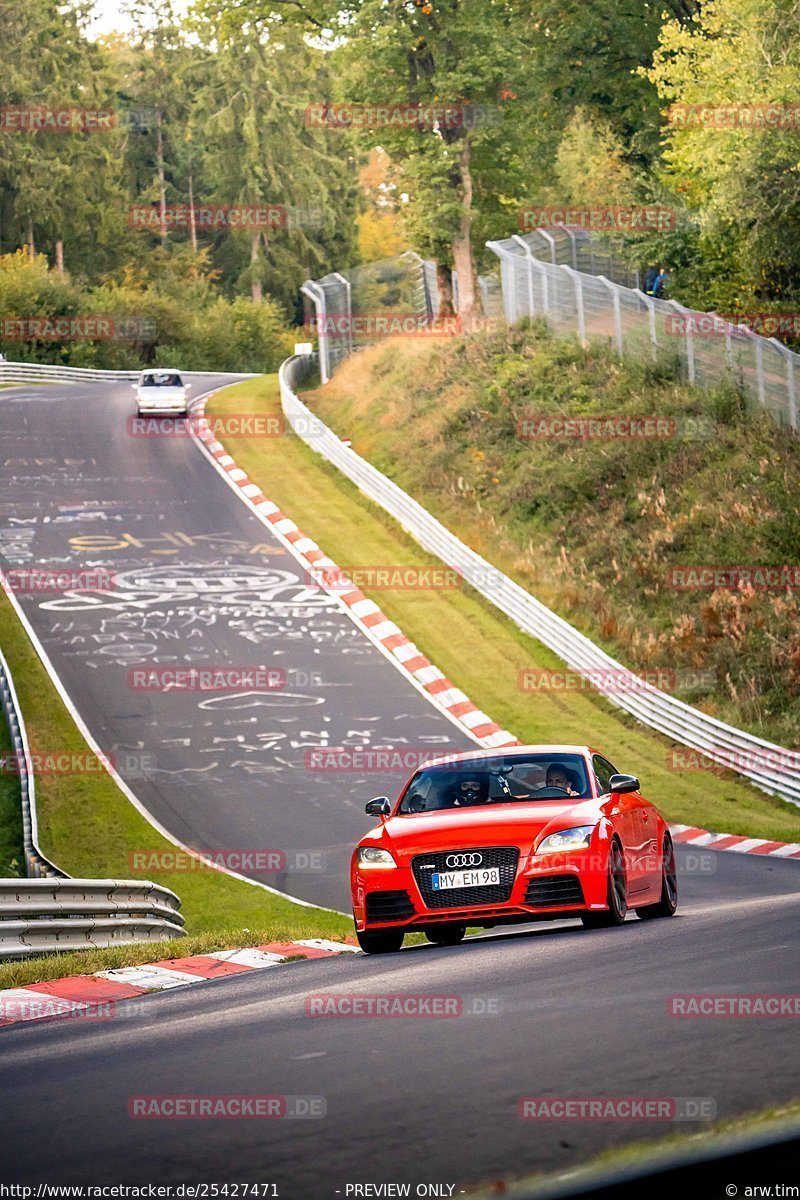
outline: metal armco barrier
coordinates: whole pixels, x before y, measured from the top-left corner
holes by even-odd
[[[38,842],[34,771],[24,720],[7,662],[0,650],[0,702],[9,727],[14,772],[19,777],[23,824],[23,845],[28,878],[0,878],[0,960],[26,957],[35,954],[162,940],[183,936],[184,918],[179,914],[180,900],[172,891],[148,881],[125,881],[70,878],[41,852]]]
[[[105,383],[117,381],[137,381],[142,370],[148,369],[147,365],[135,370],[105,370],[86,368],[76,368],[58,365],[8,362],[0,362],[0,384],[47,383]],[[216,371],[183,371],[182,375],[196,377],[214,377],[229,373]],[[236,379],[256,378],[258,373],[237,373]]]
[[[19,775],[23,828],[23,843],[25,858],[26,874],[32,878],[65,877],[64,873],[43,854],[38,844],[38,835],[35,794],[35,783],[25,724],[6,660],[0,650],[0,701],[9,729],[15,772]]]
[[[0,961],[59,951],[87,949],[149,941],[157,941],[183,936],[184,919],[179,912],[180,901],[173,892],[147,881],[60,879],[0,879]]]
[[[25,383],[58,383],[107,382],[111,380],[134,381],[138,379],[140,371],[112,371],[78,368],[50,364],[16,363],[0,363],[0,384]]]
[[[524,631],[555,652],[569,667],[585,676],[613,672],[614,687],[606,691],[600,682],[596,688],[612,703],[677,743],[741,774],[762,789],[800,806],[800,754],[732,727],[655,688],[616,661],[568,623],[459,540],[404,491],[345,444],[297,398],[296,389],[314,366],[313,356],[293,357],[282,364],[280,375],[282,406],[286,419],[300,438],[338,469],[403,526],[425,550],[439,558]]]

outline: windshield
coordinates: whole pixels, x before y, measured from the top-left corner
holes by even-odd
[[[577,753],[520,755],[511,757],[495,757],[422,768],[411,780],[403,796],[398,812],[406,814],[520,801],[531,801],[564,798],[590,798],[592,794],[584,758]]]
[[[160,372],[156,373],[150,373],[143,376],[140,386],[147,387],[178,387],[182,386],[182,381],[179,375],[174,373]]]

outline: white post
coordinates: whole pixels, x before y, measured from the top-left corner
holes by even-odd
[[[347,319],[347,354],[352,356],[353,348],[352,325],[352,301],[351,284],[342,273],[336,272],[332,274],[344,285],[346,297]]]
[[[762,407],[766,405],[765,387],[763,363],[763,340],[758,334],[753,334],[755,341],[756,368],[758,395],[759,402]]]
[[[669,305],[677,312],[682,314],[685,325],[685,343],[686,347],[688,380],[690,384],[694,384],[696,380],[696,374],[694,344],[694,335],[691,318],[695,314],[674,300],[669,300]]]
[[[786,367],[787,412],[789,427],[797,431],[797,404],[794,365],[796,355],[781,342],[773,337],[768,340],[784,358]]]
[[[513,239],[523,248],[527,264],[528,278],[528,316],[533,317],[535,313],[534,270],[533,262],[534,258],[531,248],[527,242],[519,235],[512,235]]]
[[[786,356],[787,374],[787,385],[789,412],[789,422],[791,429],[798,431],[797,414],[796,386],[794,372],[794,362],[795,356],[791,351]]]
[[[620,292],[619,287],[610,280],[601,274],[597,278],[612,294],[614,313],[614,322],[617,351],[620,358],[623,358],[623,338],[621,316],[621,309]]]
[[[326,304],[324,291],[316,281],[308,280],[301,287],[301,293],[309,297],[313,302],[316,313],[319,355],[320,377],[323,384],[328,383],[331,378]]]
[[[575,290],[576,303],[578,322],[578,332],[579,338],[584,345],[586,344],[586,330],[584,301],[581,278],[580,274],[572,268],[562,265],[561,269],[572,277]]]
[[[655,313],[655,302],[644,295],[643,297],[648,309],[650,338],[652,349],[652,355],[653,361],[657,361],[658,357],[658,344]]]

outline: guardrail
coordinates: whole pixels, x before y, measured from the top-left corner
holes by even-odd
[[[106,370],[87,368],[77,368],[59,365],[9,362],[0,362],[0,385],[16,383],[79,383],[84,382],[137,381],[142,371],[148,369],[146,365],[134,370]],[[182,375],[196,377],[215,377],[233,373],[221,371],[183,371]],[[257,373],[235,373],[235,379],[257,378]]]
[[[43,854],[38,844],[38,832],[35,793],[35,782],[25,724],[8,665],[0,649],[0,701],[9,729],[15,772],[19,776],[23,827],[23,845],[27,876],[37,878],[66,878],[65,874]]]
[[[109,371],[84,368],[75,368],[59,365],[9,362],[0,364],[0,384],[48,382],[107,382],[111,379],[135,381],[139,378],[140,370],[122,371]]]
[[[148,881],[72,879],[42,853],[38,838],[34,772],[26,728],[8,664],[0,650],[0,703],[8,723],[15,774],[19,777],[23,824],[23,845],[28,878],[0,878],[0,960],[27,957],[31,955],[169,939],[183,935],[184,918],[179,914],[180,900],[172,891]]]
[[[746,777],[759,788],[800,806],[800,752],[789,750],[733,727],[653,687],[603,651],[588,638],[454,536],[420,504],[348,446],[300,401],[294,390],[313,368],[314,356],[294,356],[283,363],[279,374],[283,413],[297,435],[359,487],[362,492],[388,512],[425,550],[442,560],[521,629],[551,649],[571,668],[590,679],[598,678],[597,688],[609,701],[667,737]],[[602,687],[603,675],[614,680],[613,690]]]
[[[40,954],[162,940],[184,936],[184,920],[179,911],[180,901],[174,893],[149,881],[59,879],[0,879],[0,961]]]

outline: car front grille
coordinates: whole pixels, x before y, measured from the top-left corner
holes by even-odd
[[[424,902],[428,908],[472,907],[506,902],[510,897],[516,875],[519,853],[518,847],[471,847],[464,850],[451,850],[416,856],[412,859],[412,870]],[[435,892],[430,879],[434,873],[453,870],[447,863],[447,858],[454,854],[478,854],[482,855],[481,868],[499,867],[500,885],[458,888]]]
[[[366,920],[373,923],[401,921],[414,916],[414,908],[409,894],[405,891],[380,891],[366,894]]]
[[[575,874],[564,874],[530,878],[524,900],[524,904],[539,907],[553,907],[571,905],[584,905],[585,901],[579,879]]]

